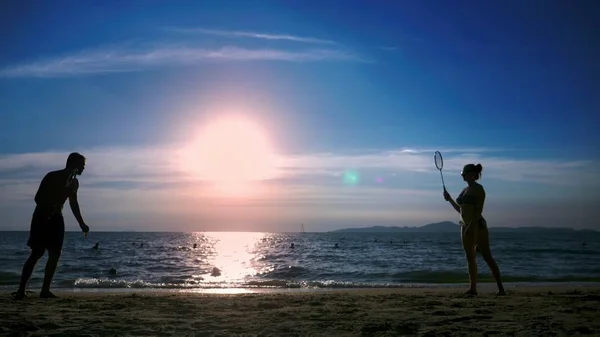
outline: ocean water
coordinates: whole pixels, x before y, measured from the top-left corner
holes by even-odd
[[[458,231],[453,233],[249,233],[227,232],[199,233],[95,232],[85,239],[81,233],[67,232],[62,257],[53,284],[53,288],[82,289],[118,289],[141,288],[198,290],[219,288],[345,288],[436,286],[469,282]],[[493,254],[501,269],[505,282],[545,283],[550,282],[600,282],[600,233],[545,234],[527,233],[494,233],[492,228],[491,238]],[[22,265],[28,256],[27,232],[0,232],[0,289],[17,289]],[[42,281],[46,255],[38,265],[29,284],[32,288],[40,288]],[[492,282],[489,270],[482,258],[478,256],[480,282]],[[100,242],[99,251],[91,248],[96,242]],[[113,267],[118,271],[115,276],[108,273]]]

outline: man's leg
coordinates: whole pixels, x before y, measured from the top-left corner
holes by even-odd
[[[56,296],[50,292],[50,287],[61,255],[64,238],[64,220],[62,214],[55,214],[50,218],[49,227],[52,228],[52,232],[50,236],[48,250],[49,255],[45,270],[44,280],[40,295],[41,298],[56,298]]]
[[[38,261],[44,255],[45,249],[40,247],[33,247],[31,253],[29,257],[24,264],[22,272],[20,285],[16,295],[18,299],[26,297],[25,292],[27,284]]]
[[[40,297],[45,298],[53,298],[58,297],[50,292],[50,288],[61,254],[61,249],[54,248],[49,250],[49,255],[45,270],[44,280],[41,292],[40,293]]]

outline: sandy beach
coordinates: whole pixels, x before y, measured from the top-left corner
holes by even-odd
[[[37,293],[30,293],[28,298],[22,301],[13,300],[8,291],[0,294],[0,335],[5,336],[272,336],[526,336],[549,336],[600,335],[600,286],[565,285],[548,287],[511,287],[507,296],[497,297],[489,285],[482,288],[478,297],[468,297],[461,294],[462,288],[424,288],[282,292],[239,294],[178,293],[160,292],[55,292],[62,298],[49,300],[36,298]]]

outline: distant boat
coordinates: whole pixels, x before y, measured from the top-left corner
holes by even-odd
[[[305,233],[304,224],[302,224],[301,227],[301,233]]]

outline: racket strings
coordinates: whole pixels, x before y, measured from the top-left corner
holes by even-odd
[[[434,155],[434,161],[437,169],[439,170],[442,183],[444,190],[446,190],[442,171],[443,167],[443,158],[440,152],[438,151],[436,151]]]
[[[436,151],[434,157],[434,161],[436,166],[438,170],[442,170],[443,166],[443,158],[440,152],[438,151]]]

